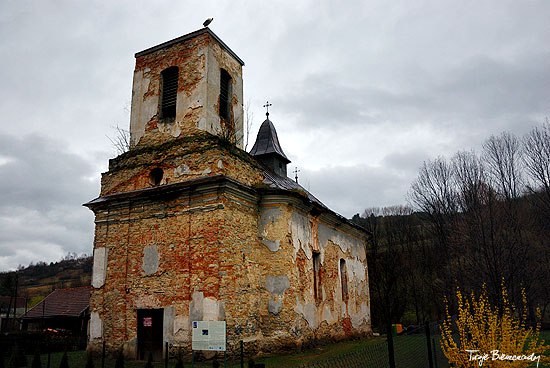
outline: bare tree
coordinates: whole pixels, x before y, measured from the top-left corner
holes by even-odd
[[[369,269],[369,277],[371,288],[371,292],[374,324],[382,328],[391,324],[393,319],[398,319],[403,315],[406,304],[406,300],[401,296],[405,294],[405,284],[403,281],[403,273],[399,270],[403,260],[403,254],[398,244],[396,244],[395,238],[388,233],[389,228],[385,217],[381,215],[390,213],[388,209],[374,208],[365,210],[360,223],[371,232],[372,236],[367,249],[367,253]]]
[[[130,147],[130,134],[129,130],[123,129],[117,125],[112,129],[116,129],[113,137],[107,136],[107,137],[116,151],[119,155],[129,151]]]
[[[523,177],[521,167],[522,162],[521,151],[521,143],[515,136],[507,132],[503,132],[500,136],[492,136],[483,143],[484,153],[483,157],[487,165],[492,180],[500,195],[502,195],[507,201],[518,198],[521,194],[523,186]]]
[[[536,255],[533,270],[534,276],[538,278],[534,283],[534,298],[529,299],[542,307],[543,311],[542,315],[544,320],[548,306],[550,306],[550,288],[546,287],[550,277],[550,267],[548,267],[550,260],[550,249],[548,245],[550,242],[550,124],[547,118],[545,123],[540,127],[535,127],[524,137],[523,141],[524,161],[527,175],[529,179],[529,185],[527,185],[532,212],[535,223],[534,231],[536,235],[534,243],[534,252]]]
[[[253,125],[253,121],[254,115],[250,108],[251,104],[249,99],[243,106],[244,110],[244,119],[245,139],[244,150],[247,151],[247,149],[249,142],[249,136]]]
[[[542,211],[546,214],[546,219],[550,218],[550,124],[547,117],[545,124],[541,127],[534,127],[525,137],[523,147],[525,153],[523,158],[527,172],[531,180],[531,184],[528,186],[528,190],[536,197],[537,203]],[[550,221],[546,224],[550,227]]]

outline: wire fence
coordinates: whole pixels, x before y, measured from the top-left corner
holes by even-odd
[[[439,323],[435,322],[428,325],[419,327],[397,336],[390,336],[384,340],[376,343],[365,346],[356,351],[334,357],[321,361],[312,362],[301,366],[301,368],[353,368],[357,367],[366,368],[384,368],[391,367],[390,358],[392,354],[395,368],[445,368],[449,367],[448,362],[444,355],[440,345],[439,328]]]
[[[303,368],[361,368],[367,367],[371,368],[384,368],[388,367],[388,350],[386,342],[379,342],[367,346],[357,351],[334,357],[324,360],[309,363],[301,366]]]
[[[301,365],[301,368],[385,368],[389,367],[402,368],[448,368],[449,364],[442,351],[440,344],[440,338],[439,323],[434,323],[409,330],[397,336],[387,335],[385,339],[380,339],[376,341],[368,341],[362,346],[354,351]],[[79,337],[52,336],[41,333],[27,333],[23,334],[12,334],[8,336],[0,336],[0,351],[6,360],[14,349],[20,348],[23,354],[31,355],[37,352],[41,354],[77,350],[82,350],[86,348],[86,339]],[[105,349],[100,360],[105,361]],[[243,348],[241,343],[241,362]],[[162,359],[168,361],[168,355]]]

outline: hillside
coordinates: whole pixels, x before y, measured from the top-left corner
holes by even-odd
[[[62,260],[50,263],[40,262],[25,267],[21,267],[16,271],[0,273],[0,295],[8,295],[12,294],[15,287],[15,279],[17,274],[17,294],[21,297],[27,297],[29,301],[28,307],[31,307],[42,299],[55,289],[90,285],[91,281],[92,267],[92,257],[83,256],[78,258],[74,255],[69,255]]]

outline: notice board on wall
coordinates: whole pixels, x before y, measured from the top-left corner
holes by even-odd
[[[192,349],[197,350],[226,351],[226,321],[192,321]]]

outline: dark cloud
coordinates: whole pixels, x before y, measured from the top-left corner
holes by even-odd
[[[525,2],[505,0],[472,3],[468,2],[350,1],[343,5],[330,0],[280,1],[270,4],[240,0],[221,3],[217,1],[190,2],[108,1],[85,2],[59,1],[7,0],[0,2],[0,33],[3,37],[0,52],[0,175],[0,269],[15,267],[30,260],[55,258],[69,251],[85,251],[91,244],[93,223],[91,213],[79,205],[98,194],[100,171],[106,169],[112,125],[129,126],[127,108],[131,93],[134,53],[200,28],[206,18],[215,17],[210,27],[247,63],[244,69],[245,100],[250,100],[256,120],[251,137],[255,136],[266,111],[261,107],[267,99],[274,104],[270,111],[283,147],[315,195],[346,216],[368,207],[403,203],[409,185],[423,160],[441,155],[449,156],[459,149],[478,148],[486,137],[507,130],[521,135],[549,115],[550,101],[547,97],[550,80],[549,58],[550,2],[542,0]]]
[[[48,261],[57,260],[69,251],[75,251],[79,253],[91,253],[93,230],[93,213],[80,205],[96,196],[99,190],[99,175],[91,164],[80,156],[67,152],[65,141],[46,138],[36,134],[17,137],[0,133],[0,157],[4,158],[0,163],[0,235],[0,270],[13,268],[20,264],[27,264],[32,261]]]
[[[357,213],[362,213],[365,208],[405,203],[405,194],[410,183],[407,178],[383,167],[372,167],[363,165],[355,166],[334,166],[324,167],[318,170],[302,169],[299,174],[299,183],[311,192],[323,203],[336,212],[349,218]]]

